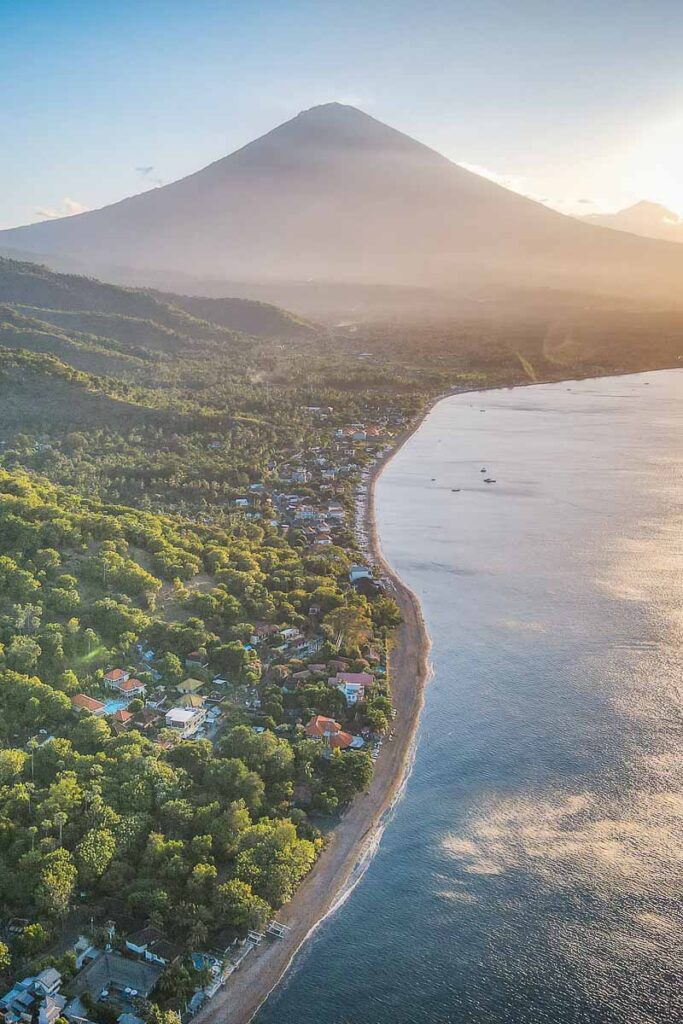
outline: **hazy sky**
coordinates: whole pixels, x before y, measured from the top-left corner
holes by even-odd
[[[657,199],[683,214],[683,4],[678,0],[541,0],[392,0],[292,0],[165,0],[0,0],[0,227],[14,226],[63,212],[96,207],[191,172],[220,157],[309,106],[332,100],[352,103],[474,169],[483,169],[515,188],[566,210],[613,209],[640,198]]]

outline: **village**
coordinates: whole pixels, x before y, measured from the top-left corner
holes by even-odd
[[[15,983],[0,999],[0,1013],[7,1024],[35,1021],[39,1024],[55,1024],[59,1019],[78,1024],[93,1023],[103,1017],[118,1024],[143,1024],[148,1012],[148,1000],[166,969],[178,964],[184,952],[181,946],[167,940],[157,928],[148,926],[127,935],[117,934],[114,922],[108,922],[96,938],[80,934],[67,955],[70,977],[65,977],[56,967],[48,967]],[[182,1013],[183,1020],[191,1018],[207,999],[211,998],[241,964],[246,956],[264,940],[276,940],[286,934],[286,926],[271,921],[263,934],[251,930],[243,940],[235,939],[226,949],[191,953],[191,961],[205,982],[189,998]],[[12,921],[9,930],[18,934],[26,922]]]
[[[391,738],[392,709],[387,671],[387,628],[361,641],[362,655],[353,659],[340,654],[346,627],[340,619],[335,636],[326,607],[313,603],[304,622],[256,622],[243,642],[243,664],[248,665],[248,677],[236,680],[212,663],[210,652],[200,647],[183,658],[181,679],[170,679],[164,667],[164,651],[155,649],[142,637],[128,662],[111,665],[87,690],[72,694],[69,701],[76,715],[105,721],[115,736],[138,732],[166,751],[188,741],[207,741],[217,749],[226,729],[240,723],[259,736],[269,730],[295,744],[303,739],[317,744],[324,759],[345,751],[367,750],[374,762],[385,738]],[[149,921],[128,932],[129,913],[125,911],[81,930],[68,951],[65,973],[51,965],[17,982],[0,999],[0,1017],[8,1024],[55,1024],[58,1019],[79,1023],[140,1024],[149,1018],[148,1001],[163,975],[190,957],[196,972],[196,987],[188,993],[180,1014],[187,1021],[226,983],[248,955],[262,943],[281,940],[288,930],[271,915],[261,929],[247,928],[221,948],[197,949],[180,945]],[[329,450],[314,449],[272,469],[269,481],[252,484],[246,496],[234,500],[235,511],[247,520],[267,519],[313,554],[344,552],[348,565],[342,584],[349,592],[377,599],[391,587],[371,563],[357,508],[370,468],[388,449],[401,419],[376,425],[352,424],[336,430]],[[315,813],[310,788],[300,784],[294,790],[293,803]],[[13,920],[4,929],[10,944],[30,922]],[[42,730],[29,743],[32,752],[49,744],[55,737]],[[278,722],[272,718],[273,686],[281,704]],[[308,411],[324,420],[327,411],[315,408]]]

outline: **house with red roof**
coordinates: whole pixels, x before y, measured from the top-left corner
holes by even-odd
[[[333,719],[316,714],[308,723],[305,728],[306,735],[311,739],[320,740],[333,749],[346,749],[352,745],[354,737],[341,729],[341,725]]]
[[[124,670],[117,668],[106,673],[104,677],[104,683],[106,687],[119,693],[123,696],[131,698],[144,696],[145,690],[144,684],[139,680],[131,677],[130,673]]]
[[[131,725],[134,715],[130,712],[124,709],[120,709],[113,714],[112,719],[112,725],[115,733],[118,735],[126,731]]]
[[[112,717],[114,721],[125,725],[129,723],[134,717],[132,713],[124,709],[118,709]]]
[[[87,711],[98,717],[104,715],[105,709],[104,703],[83,693],[79,693],[71,697],[71,704],[74,709],[80,712]]]
[[[118,688],[119,691],[123,696],[133,698],[145,696],[145,685],[139,680],[135,678],[129,678],[120,684]]]
[[[122,684],[130,679],[130,673],[120,668],[115,668],[104,674],[104,683],[107,688],[118,690]]]

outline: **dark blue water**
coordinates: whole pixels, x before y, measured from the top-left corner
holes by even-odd
[[[422,601],[433,644],[434,677],[428,688],[414,770],[371,866],[344,906],[322,926],[258,1017],[259,1024],[447,1024],[542,1024],[675,1022],[683,1020],[683,771],[683,372],[673,372],[460,396],[442,402],[386,471],[378,487],[378,519],[384,552]],[[481,467],[498,482],[484,485]]]

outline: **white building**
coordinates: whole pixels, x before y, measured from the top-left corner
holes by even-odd
[[[207,717],[207,708],[183,708],[177,707],[169,710],[165,716],[166,726],[180,733],[181,739],[186,739],[196,734],[206,721]]]
[[[365,698],[365,688],[362,683],[342,682],[334,682],[334,686],[344,695],[348,704],[352,705]]]

